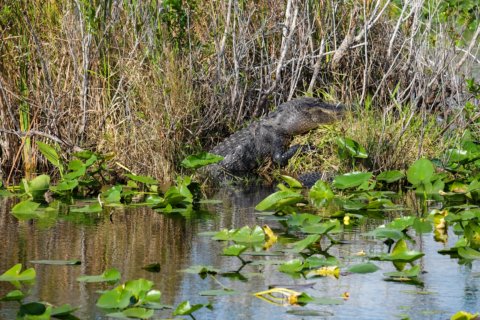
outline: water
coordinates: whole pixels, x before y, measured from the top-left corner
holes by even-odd
[[[177,272],[193,265],[211,265],[225,272],[237,270],[241,264],[237,258],[220,256],[224,243],[212,241],[208,236],[199,235],[200,232],[267,223],[275,228],[280,228],[277,223],[260,219],[252,207],[271,192],[271,188],[246,191],[225,190],[213,197],[224,200],[222,204],[208,207],[210,213],[189,219],[178,216],[161,215],[147,208],[114,209],[100,214],[74,214],[49,222],[19,221],[9,213],[11,200],[0,200],[0,274],[18,262],[37,270],[37,280],[28,301],[42,300],[57,305],[68,303],[81,308],[75,313],[80,319],[106,319],[105,314],[95,306],[98,295],[97,290],[109,288],[106,284],[88,284],[77,282],[76,278],[81,275],[102,273],[105,269],[114,267],[120,270],[123,281],[145,277],[154,282],[154,287],[162,292],[162,303],[176,305],[185,300],[195,303],[212,303],[214,310],[201,309],[195,313],[196,319],[301,319],[310,317],[292,314],[289,312],[314,311],[317,319],[399,319],[408,315],[411,319],[447,319],[461,309],[470,312],[480,311],[480,268],[477,261],[471,266],[461,266],[455,260],[437,253],[444,245],[434,241],[432,233],[416,237],[416,248],[426,254],[420,261],[424,287],[385,281],[382,273],[395,270],[391,263],[373,262],[382,268],[375,273],[343,275],[339,278],[294,279],[277,271],[277,265],[256,266],[248,265],[240,272],[249,281],[240,281],[219,275],[202,279],[197,275]],[[351,297],[341,305],[294,307],[281,307],[269,304],[253,296],[254,292],[266,290],[270,284],[292,285],[310,283],[312,287],[305,290],[310,296],[338,298],[346,291]],[[366,224],[345,233],[342,237],[346,244],[334,246],[328,251],[349,265],[366,261],[354,254],[362,250],[368,253],[386,252],[383,242],[364,237],[363,233],[384,222],[373,219]],[[218,282],[227,287],[240,291],[242,295],[215,297],[201,297],[199,291],[222,288]],[[81,266],[58,266],[33,264],[28,261],[40,259],[82,260]],[[14,319],[19,306],[12,302],[0,302],[0,319]],[[160,273],[150,273],[140,268],[155,261],[161,264]],[[14,288],[8,283],[0,282],[0,297]],[[171,310],[156,312],[156,318],[171,318]],[[458,238],[450,233],[448,248]],[[278,257],[264,257],[254,259],[278,259]]]

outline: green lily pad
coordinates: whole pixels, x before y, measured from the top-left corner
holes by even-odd
[[[154,314],[154,310],[138,307],[134,307],[123,310],[122,312],[118,312],[112,313],[107,314],[107,317],[122,319],[147,319],[151,318]]]
[[[247,248],[247,246],[239,244],[235,244],[224,249],[223,251],[223,255],[228,256],[238,256],[242,254]]]
[[[100,275],[87,275],[81,276],[77,278],[77,281],[82,282],[94,283],[95,282],[112,282],[117,281],[121,279],[121,275],[119,271],[114,268],[112,268],[105,271]]]
[[[17,203],[12,209],[12,213],[17,214],[24,214],[33,213],[37,210],[40,205],[41,204],[28,200],[24,200],[24,201]]]
[[[334,179],[333,184],[337,189],[345,189],[350,188],[357,187],[368,181],[372,176],[372,173],[368,172],[353,172],[338,176],[337,175]]]
[[[278,191],[270,195],[260,202],[255,208],[256,210],[261,211],[267,211],[271,210],[280,209],[285,206],[291,205],[295,204],[304,200],[303,196],[299,193],[293,191],[287,190],[282,191]]]
[[[81,265],[81,261],[79,260],[31,260],[30,262],[34,264],[38,264],[55,265]]]
[[[294,259],[289,261],[288,261],[279,266],[278,270],[281,272],[288,273],[295,273],[300,272],[303,270],[304,266],[304,264],[302,260],[298,259]]]
[[[36,273],[34,269],[32,268],[27,269],[22,272],[21,270],[22,268],[22,264],[17,264],[5,272],[1,275],[0,276],[0,281],[30,281],[35,279],[36,277]]]
[[[372,273],[377,271],[378,269],[379,271],[379,267],[372,263],[364,263],[360,264],[354,265],[347,269],[348,272],[364,274],[365,273]]]

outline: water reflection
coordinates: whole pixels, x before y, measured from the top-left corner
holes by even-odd
[[[254,213],[253,206],[270,193],[272,189],[234,190],[223,189],[213,197],[224,200],[221,204],[208,206],[210,213],[196,218],[186,219],[180,216],[158,214],[147,208],[114,209],[100,214],[78,215],[72,214],[64,216],[53,224],[39,221],[19,221],[8,212],[12,204],[9,200],[0,201],[0,241],[2,245],[0,265],[0,273],[18,262],[37,270],[37,281],[32,292],[32,298],[56,304],[68,303],[82,307],[76,314],[82,319],[105,319],[104,314],[94,306],[98,295],[95,291],[106,287],[101,284],[85,284],[75,281],[78,276],[86,274],[101,274],[106,268],[115,267],[120,270],[124,281],[141,277],[154,281],[156,288],[162,291],[162,303],[175,305],[184,300],[199,303],[212,302],[214,311],[203,309],[195,313],[197,319],[298,319],[302,317],[286,313],[287,310],[304,310],[299,308],[273,306],[252,296],[253,292],[267,289],[270,284],[295,284],[314,283],[307,291],[311,296],[339,298],[344,291],[350,293],[350,299],[340,306],[308,306],[304,309],[316,311],[320,316],[315,319],[396,319],[407,314],[413,319],[445,319],[459,310],[478,311],[479,300],[478,289],[480,283],[478,264],[471,267],[458,265],[456,261],[436,253],[443,245],[434,241],[431,233],[415,238],[417,247],[427,254],[421,261],[425,286],[421,287],[384,281],[381,273],[394,270],[391,264],[374,262],[383,269],[373,274],[341,276],[339,280],[324,278],[312,280],[294,279],[277,271],[277,265],[255,266],[249,265],[242,270],[242,276],[250,281],[241,281],[218,275],[215,279],[208,277],[202,280],[199,276],[176,272],[193,265],[211,265],[223,271],[233,271],[240,267],[240,261],[233,257],[224,257],[219,254],[225,244],[211,241],[209,237],[198,235],[201,232],[266,223]],[[345,244],[332,247],[329,252],[349,264],[363,261],[354,254],[364,249],[366,253],[384,251],[384,244],[364,236],[365,232],[385,222],[372,219],[360,228],[354,228],[342,236]],[[79,266],[59,266],[33,265],[28,261],[37,259],[79,259],[83,263]],[[198,294],[204,290],[220,288],[219,281],[222,285],[241,291],[242,295],[219,297],[203,297]],[[0,319],[13,319],[18,306],[13,303],[0,303]],[[159,273],[148,273],[140,267],[157,261],[162,265]],[[0,283],[0,296],[12,289],[9,284]],[[172,311],[162,311],[157,314],[162,317],[169,317]],[[280,228],[277,222],[267,221],[274,228]],[[452,233],[448,246],[452,245],[456,239]],[[276,256],[255,259],[277,260]]]

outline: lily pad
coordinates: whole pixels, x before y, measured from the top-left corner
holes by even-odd
[[[120,280],[121,276],[120,272],[116,269],[112,268],[105,271],[100,275],[87,275],[81,276],[77,278],[77,281],[82,282],[94,283],[97,282],[112,282]]]

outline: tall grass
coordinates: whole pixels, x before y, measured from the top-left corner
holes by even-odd
[[[462,127],[465,122],[456,113],[471,96],[467,95],[462,76],[471,77],[472,65],[478,64],[478,30],[474,26],[469,39],[462,38],[463,31],[472,25],[464,23],[439,2],[426,0],[398,1],[310,1],[166,0],[135,1],[119,0],[34,0],[3,0],[0,9],[0,175],[13,179],[28,172],[48,170],[45,160],[36,156],[35,144],[24,141],[37,139],[60,144],[66,155],[80,147],[115,153],[117,161],[137,173],[151,174],[168,182],[179,169],[175,164],[187,154],[210,146],[248,121],[265,113],[274,106],[295,96],[310,94],[360,106],[357,113],[367,105],[383,114],[383,126],[395,131],[392,135],[400,135],[404,128],[387,125],[401,118],[405,107],[417,117],[433,111],[443,113],[446,120],[443,125]],[[378,168],[391,166],[386,159],[375,159]],[[25,111],[31,119],[27,126],[23,122]],[[478,15],[478,5],[469,11]],[[418,148],[420,155],[425,150],[424,146]]]

